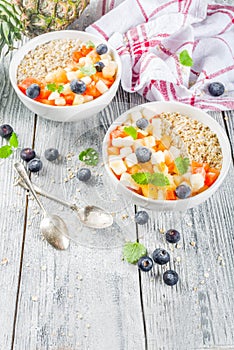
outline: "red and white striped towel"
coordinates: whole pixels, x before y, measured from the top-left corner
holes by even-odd
[[[223,110],[234,109],[234,7],[220,4],[206,5],[204,0],[125,0],[86,29],[89,32],[102,36],[113,46],[117,49],[123,63],[122,86],[127,92],[137,92],[150,101],[161,100],[174,100],[193,105],[208,110]],[[207,90],[207,86],[214,81],[222,82],[225,86],[225,93],[219,97],[212,97]],[[179,63],[179,53],[187,49],[194,62],[193,67],[185,67]]]

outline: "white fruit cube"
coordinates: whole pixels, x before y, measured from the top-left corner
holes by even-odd
[[[78,105],[84,103],[84,96],[82,95],[76,94],[74,100],[73,101],[73,105]]]
[[[55,104],[55,105],[60,106],[65,106],[66,104],[66,100],[62,97],[60,97],[54,100]]]
[[[125,161],[128,167],[131,167],[138,163],[137,157],[136,157],[135,153],[132,153],[128,155],[125,159]]]
[[[66,83],[68,84],[63,85],[63,88],[62,93],[65,95],[73,93],[72,92],[72,91],[70,87],[70,83]]]
[[[192,174],[190,177],[190,181],[192,188],[193,191],[197,191],[204,186],[204,176],[203,178],[202,174],[198,173],[196,174]]]
[[[83,96],[84,98],[84,103],[88,102],[93,100],[93,96],[89,95],[85,95]]]
[[[130,174],[128,173],[123,173],[120,178],[120,182],[124,185],[133,189],[138,190],[139,188],[139,187],[132,178]]]
[[[162,134],[161,125],[161,119],[159,118],[153,118],[152,121],[153,131],[153,135],[157,140],[161,139]]]
[[[88,76],[84,76],[86,77],[82,77],[81,80],[87,85],[89,85],[92,81],[92,79]]]
[[[140,147],[144,147],[144,143],[143,139],[138,139],[134,141],[133,147],[134,151],[138,148]]]
[[[56,91],[53,92],[49,95],[48,100],[54,100],[60,98],[60,94]]]
[[[156,199],[160,200],[164,200],[165,198],[165,192],[164,191],[159,189],[158,192],[158,198]]]
[[[96,87],[98,91],[102,94],[106,92],[107,90],[108,92],[108,88],[106,84],[101,80],[100,80],[96,83]]]
[[[180,150],[174,146],[171,146],[169,149],[170,154],[172,155],[173,159],[175,159],[180,156]]]
[[[79,71],[69,71],[71,72],[67,72],[66,75],[68,80],[71,81],[75,79],[79,79],[79,75],[80,75]]]
[[[128,137],[120,138],[122,137],[113,138],[112,141],[112,145],[116,147],[128,147],[133,145],[134,143],[134,141],[132,137],[130,136],[126,136]]]
[[[147,148],[151,148],[151,147],[155,146],[156,142],[155,143],[155,138],[153,136],[149,136],[147,137],[146,137],[142,140],[144,140],[144,144]]]
[[[125,157],[132,153],[132,148],[130,147],[124,147],[120,149],[120,155],[121,157]]]
[[[109,157],[109,165],[112,170],[113,170],[116,175],[120,175],[126,172],[127,168],[124,163],[122,159],[119,157],[111,156],[113,157]]]
[[[165,162],[165,156],[164,152],[160,151],[158,151],[153,153],[152,154],[151,159],[151,163],[154,164],[159,164],[163,162]]]

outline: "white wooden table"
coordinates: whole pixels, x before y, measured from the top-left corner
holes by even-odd
[[[128,108],[145,101],[139,95],[125,93],[120,87],[114,101],[103,111],[89,120],[74,124],[70,123],[64,124],[47,121],[36,116],[23,106],[12,89],[8,77],[10,55],[3,58],[0,64],[0,124],[5,123],[11,124],[19,137],[20,147],[33,147],[44,162],[44,167],[39,176],[32,174],[32,179],[36,184],[61,197],[82,204],[97,203],[115,214],[115,225],[104,231],[95,231],[82,227],[72,212],[46,199],[41,200],[51,212],[59,212],[69,224],[69,228],[76,239],[65,252],[56,251],[43,240],[39,232],[39,223],[42,217],[35,202],[21,188],[14,186],[15,178],[13,163],[19,159],[19,151],[0,165],[0,350],[6,350],[156,350],[234,349],[234,233],[234,177],[233,164],[223,186],[211,199],[198,207],[183,213],[148,212],[151,218],[147,225],[136,227],[133,218],[135,212],[140,209],[122,199],[114,192],[106,177],[100,160],[93,182],[88,186],[80,186],[76,178],[68,175],[76,172],[79,151],[89,146],[101,150],[102,140],[108,123]],[[180,277],[178,285],[172,288],[165,285],[162,280],[162,268],[155,267],[152,273],[140,273],[137,268],[122,261],[122,245],[128,239],[141,241],[151,253],[158,246],[169,250],[172,258],[171,267],[177,271]],[[210,113],[226,131],[233,149],[234,112]],[[173,249],[166,243],[163,231],[174,227],[183,234],[179,247]],[[51,146],[57,147],[63,157],[59,165],[47,163],[43,155],[45,148]],[[92,22],[96,15],[95,0],[82,17],[83,23]]]

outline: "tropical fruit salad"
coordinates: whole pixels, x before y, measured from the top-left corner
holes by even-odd
[[[136,110],[128,114],[125,122],[121,125],[119,125],[110,133],[107,150],[108,154],[108,164],[113,173],[121,183],[131,190],[147,198],[165,200],[175,200],[188,198],[196,195],[208,189],[218,179],[222,165],[222,152],[217,135],[207,126],[200,122],[178,113],[164,113],[158,114],[154,111],[149,109],[144,108],[141,110]]]
[[[30,98],[41,103],[54,106],[72,106],[82,104],[93,100],[105,93],[114,83],[117,71],[117,64],[113,58],[106,44],[102,43],[96,46],[92,41],[82,42],[80,40],[64,39],[59,40],[54,40],[38,46],[27,54],[23,59],[19,65],[17,73],[17,83],[20,90]]]

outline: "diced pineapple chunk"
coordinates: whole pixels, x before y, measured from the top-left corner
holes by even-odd
[[[84,76],[86,77],[82,77],[81,80],[87,85],[89,85],[92,81],[92,79],[88,76]]]
[[[50,101],[60,98],[60,94],[56,91],[53,92],[49,95],[48,100]]]
[[[94,99],[93,96],[89,95],[85,95],[83,96],[84,98],[84,103],[92,101]]]
[[[125,161],[128,167],[131,167],[137,164],[138,162],[137,158],[135,154],[136,153],[132,153],[128,155],[125,159]]]
[[[163,162],[165,162],[165,156],[164,152],[160,151],[159,151],[152,153],[151,160],[152,164],[159,164]]]
[[[163,135],[161,139],[162,144],[168,149],[170,146],[172,139],[171,141],[171,136],[167,135]]]
[[[84,103],[84,96],[82,95],[76,94],[73,101],[73,105],[79,105]]]
[[[110,66],[110,65],[106,66],[105,66],[102,71],[103,77],[106,78],[110,78],[114,76],[115,74],[115,68]]]
[[[154,145],[155,147],[155,138],[153,136],[149,136],[147,137],[146,137],[142,140],[144,140],[144,145],[149,148],[153,147]]]
[[[108,147],[108,154],[111,155],[119,155],[120,153],[120,149],[117,147]]]
[[[59,106],[63,106],[66,105],[66,100],[62,97],[58,97],[60,98],[56,98],[54,102],[55,104],[55,105]]]
[[[142,185],[140,186],[142,190],[143,195],[148,198],[154,199],[158,199],[158,188],[155,186],[151,184],[147,184],[149,185]]]
[[[63,85],[63,89],[62,93],[65,95],[73,93],[72,92],[72,91],[70,87],[70,83],[65,84]]]
[[[112,170],[113,170],[116,175],[120,175],[124,173],[125,171],[126,173],[127,168],[124,163],[122,159],[121,158],[116,156],[116,157],[109,158],[109,165]]]
[[[195,173],[197,174],[192,174],[190,177],[190,181],[192,188],[193,191],[197,191],[204,186],[204,177],[199,173]]]
[[[120,182],[124,185],[133,189],[137,190],[139,189],[139,185],[135,182],[129,173],[123,173],[120,178]]]
[[[80,74],[79,70],[75,71],[71,71],[66,73],[68,81],[71,81],[75,79],[79,79],[80,78]]]
[[[176,186],[178,186],[182,183],[183,179],[184,178],[180,175],[173,175],[174,182]]]
[[[132,153],[132,148],[130,147],[124,147],[120,149],[120,155],[121,157],[125,157]]]
[[[155,140],[160,140],[161,138],[162,133],[161,126],[161,119],[159,118],[153,118],[152,120],[153,132],[153,136],[157,139]]]
[[[121,137],[113,138],[112,141],[112,145],[116,147],[128,147],[133,145],[134,143],[134,141],[132,137],[131,136],[127,136],[122,138]]]
[[[96,87],[98,91],[102,94],[106,92],[107,90],[108,92],[108,88],[106,84],[101,80],[100,80],[96,83]]]

